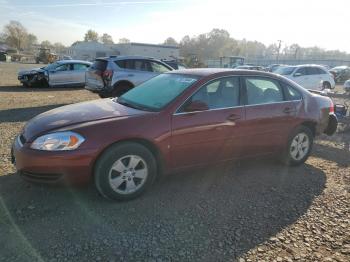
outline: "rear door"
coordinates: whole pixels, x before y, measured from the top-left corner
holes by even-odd
[[[286,137],[289,133],[292,127],[295,125],[296,105],[293,101],[287,101],[282,87],[278,81],[270,78],[251,76],[253,77],[244,77],[243,83],[245,92],[245,104],[246,120],[245,120],[247,127],[245,131],[248,137],[246,145],[243,152],[245,156],[254,156],[268,154],[276,152],[282,148],[286,142]]]
[[[246,134],[242,128],[244,121],[244,107],[241,103],[240,98],[240,86],[239,77],[226,77],[211,81],[203,86],[188,99],[184,104],[172,117],[172,134],[171,151],[172,161],[174,168],[179,168],[200,165],[227,160],[239,157],[241,154],[242,143],[244,143]],[[203,103],[208,106],[208,110],[188,112],[185,108],[194,101]]]
[[[73,75],[72,64],[66,63],[68,64],[63,64],[56,67],[55,70],[50,71],[49,74],[49,85],[52,86],[58,86],[69,85],[73,83]]]
[[[323,79],[322,70],[316,67],[307,67],[306,70],[307,70],[307,74],[309,78],[309,89],[316,90],[322,89],[321,88],[323,83],[321,82],[325,79]]]

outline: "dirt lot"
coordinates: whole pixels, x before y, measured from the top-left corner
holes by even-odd
[[[107,201],[99,196],[92,185],[82,188],[67,188],[59,186],[34,185],[23,181],[15,174],[15,170],[10,162],[10,144],[27,120],[40,113],[61,105],[99,98],[83,89],[29,89],[20,87],[16,78],[17,69],[37,65],[0,64],[0,155],[1,159],[0,192],[0,261],[287,261],[350,261],[350,204],[349,200],[350,182],[350,156],[349,149],[350,133],[347,127],[332,138],[322,137],[317,140],[312,156],[305,165],[294,168],[283,167],[272,160],[258,160],[212,167],[206,169],[179,174],[162,179],[144,196],[133,201],[122,203]],[[337,87],[336,101],[350,100],[342,92],[341,87]]]

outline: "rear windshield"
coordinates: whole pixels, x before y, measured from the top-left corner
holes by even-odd
[[[274,73],[282,75],[288,75],[292,74],[296,67],[280,67],[274,71]]]
[[[92,64],[91,69],[99,70],[100,71],[104,71],[106,69],[107,65],[107,61],[103,60],[94,60],[96,61]]]

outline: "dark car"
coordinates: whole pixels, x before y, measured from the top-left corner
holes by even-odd
[[[87,181],[92,178],[98,190],[103,196],[113,199],[130,199],[139,195],[150,186],[160,173],[172,173],[178,170],[242,158],[270,155],[279,156],[287,165],[298,165],[304,163],[311,151],[314,136],[324,133],[330,135],[334,133],[337,125],[332,102],[329,98],[313,94],[291,81],[281,76],[264,72],[226,69],[195,69],[174,71],[160,75],[136,87],[118,98],[97,100],[62,107],[40,114],[27,123],[19,136],[15,139],[13,147],[13,160],[20,175],[24,178],[32,181],[55,182],[61,181],[78,182]]]

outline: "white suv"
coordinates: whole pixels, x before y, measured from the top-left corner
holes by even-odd
[[[290,79],[307,89],[318,90],[329,89],[333,89],[335,86],[335,82],[333,77],[323,66],[315,65],[299,65],[297,66],[283,66],[277,69],[274,73],[282,75]]]

